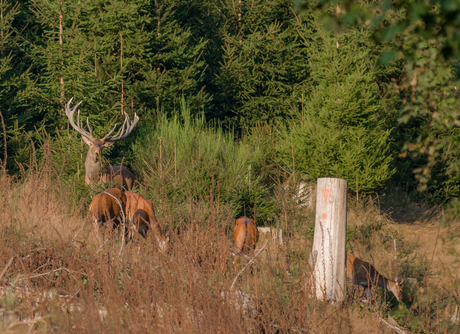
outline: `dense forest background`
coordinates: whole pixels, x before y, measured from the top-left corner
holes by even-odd
[[[15,1],[1,0],[0,5],[0,108],[4,123],[0,138],[6,149],[0,151],[0,158],[9,174],[23,173],[46,160],[50,151],[55,175],[84,192],[84,161],[87,149],[64,115],[63,106],[73,96],[75,103],[82,100],[81,113],[89,121],[97,135],[103,135],[123,119],[123,112],[141,117],[137,129],[125,140],[104,152],[113,165],[123,162],[153,189],[165,184],[162,176],[174,178],[169,196],[180,196],[192,183],[196,197],[213,191],[219,200],[235,202],[235,214],[253,214],[268,221],[273,209],[269,199],[275,186],[291,178],[309,181],[328,176],[348,179],[350,191],[359,196],[384,192],[390,187],[405,190],[415,198],[435,204],[449,204],[454,211],[460,188],[457,80],[458,6],[415,1],[333,4],[283,0],[221,1],[130,0],[58,1],[39,0]]]

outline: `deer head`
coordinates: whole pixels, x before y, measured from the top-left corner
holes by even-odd
[[[397,299],[397,300],[401,302],[402,300],[402,290],[403,280],[398,276],[396,276],[394,282],[394,287],[392,290],[393,293]]]
[[[86,174],[85,179],[86,184],[90,184],[102,178],[103,182],[114,179],[125,186],[130,189],[134,176],[129,170],[122,166],[102,166],[101,163],[96,161],[97,155],[101,153],[103,149],[111,146],[117,141],[121,140],[127,137],[136,126],[139,118],[135,113],[133,122],[125,112],[125,119],[122,126],[114,137],[110,135],[115,131],[117,124],[116,124],[109,133],[102,138],[95,138],[91,127],[90,127],[88,117],[87,120],[87,125],[89,132],[85,130],[80,122],[80,112],[78,109],[77,120],[76,124],[74,121],[74,114],[82,102],[81,101],[71,108],[70,105],[73,99],[72,97],[65,105],[65,112],[71,126],[82,135],[82,139],[89,147],[88,153],[86,158],[85,165]]]
[[[65,112],[68,119],[72,127],[78,132],[82,135],[82,138],[85,142],[96,153],[100,153],[103,148],[109,147],[117,141],[121,140],[127,137],[136,126],[139,118],[135,112],[134,117],[134,121],[131,121],[128,115],[125,112],[125,119],[123,125],[115,136],[110,136],[114,131],[117,125],[116,123],[111,131],[107,135],[100,139],[94,137],[91,126],[90,128],[88,117],[87,120],[87,125],[89,132],[85,130],[80,122],[80,112],[78,109],[77,120],[77,124],[75,124],[74,119],[74,114],[75,112],[83,101],[81,101],[72,108],[69,107],[73,99],[72,97],[65,106]]]

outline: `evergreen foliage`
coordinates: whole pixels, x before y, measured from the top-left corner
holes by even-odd
[[[385,99],[381,96],[374,68],[378,58],[372,50],[362,43],[368,36],[365,31],[355,30],[337,36],[326,31],[316,21],[312,21],[305,29],[304,39],[309,50],[309,67],[312,89],[307,95],[305,105],[298,112],[298,121],[292,122],[290,129],[284,127],[283,138],[280,145],[280,157],[292,172],[299,172],[314,180],[319,177],[338,177],[348,180],[350,190],[364,194],[373,192],[381,188],[390,178],[395,171],[391,166],[394,156],[390,150],[391,130],[385,120]]]
[[[195,110],[204,107],[211,97],[199,87],[204,64],[200,57],[205,41],[189,47],[190,33],[178,25],[170,13],[174,8],[175,2],[153,3],[149,1],[103,1],[85,2],[33,0],[21,2],[21,12],[17,13],[5,7],[5,24],[11,23],[10,17],[16,16],[14,35],[10,34],[5,25],[4,44],[8,48],[17,47],[8,53],[10,63],[16,65],[9,73],[4,86],[9,88],[8,99],[9,110],[3,111],[9,133],[16,131],[9,141],[10,165],[15,166],[14,160],[25,164],[30,153],[28,137],[19,133],[19,129],[26,129],[30,137],[37,141],[43,129],[51,135],[68,126],[68,121],[63,112],[63,104],[74,96],[76,101],[84,99],[81,110],[83,119],[88,117],[97,135],[106,134],[116,121],[122,119],[121,110],[130,113],[136,112],[141,115],[151,113],[152,109],[172,110],[184,94]]]
[[[302,11],[321,9],[323,20],[336,30],[345,29],[365,23],[368,28],[376,47],[387,43],[387,50],[381,54],[381,63],[387,63],[396,60],[404,64],[404,76],[394,84],[395,93],[404,97],[404,104],[401,109],[400,125],[396,137],[406,137],[406,142],[401,146],[403,158],[407,155],[407,149],[412,152],[408,161],[401,161],[404,167],[399,169],[398,174],[402,176],[406,167],[415,172],[419,190],[425,190],[431,201],[444,203],[450,199],[458,197],[460,182],[459,176],[460,165],[458,157],[460,152],[458,144],[459,140],[458,100],[457,91],[460,32],[459,23],[460,1],[418,1],[414,0],[390,2],[372,1],[366,4],[353,0],[345,0],[339,4],[331,1],[321,1],[313,5],[298,0],[296,8]],[[460,206],[457,202],[454,209],[458,217]],[[402,132],[409,129],[410,136]],[[409,180],[413,179],[413,175],[409,175]]]
[[[182,4],[178,5],[177,1],[167,0],[169,1],[150,1],[149,10],[151,21],[147,27],[153,33],[149,38],[149,47],[151,51],[146,59],[147,63],[142,72],[143,79],[138,82],[137,97],[148,109],[158,109],[160,105],[163,110],[170,111],[179,109],[181,98],[185,96],[194,113],[208,106],[213,97],[205,90],[206,82],[204,75],[207,65],[202,56],[208,41],[201,38],[194,39],[189,28],[180,24],[175,17],[176,12],[181,10]]]
[[[20,82],[22,77],[26,76],[27,72],[24,68],[20,55],[22,54],[17,45],[17,39],[15,35],[14,20],[21,15],[19,4],[11,1],[3,1],[0,5],[0,16],[1,14],[0,26],[0,111],[2,115],[2,125],[0,136],[2,147],[0,154],[0,161],[7,172],[16,172],[19,170],[14,158],[18,158],[20,162],[26,160],[21,158],[29,157],[30,140],[20,135],[27,122],[32,116],[30,112],[26,112],[22,106],[15,99],[16,95],[25,88]],[[4,146],[6,140],[9,157],[5,157]]]
[[[228,119],[232,119],[234,124],[240,127],[252,127],[256,122],[273,121],[285,121],[292,116],[291,111],[293,105],[304,88],[304,83],[308,76],[306,68],[307,52],[295,29],[295,17],[288,1],[259,1],[247,2],[243,1],[234,14],[235,19],[227,21],[227,25],[223,27],[223,53],[219,71],[216,76],[216,83],[220,88],[220,92],[215,96],[216,104],[221,104],[220,113]],[[242,19],[237,19],[240,12]]]
[[[225,107],[222,112],[229,117],[236,120],[235,124],[245,127],[253,126],[256,122],[275,121],[285,121],[291,117],[292,109],[305,87],[304,82],[308,78],[307,65],[307,55],[306,50],[301,44],[292,26],[288,28],[276,21],[267,26],[256,30],[239,41],[239,35],[227,36],[224,40],[224,53],[222,67],[217,79],[219,85],[222,89],[221,93],[216,100],[222,103]]]

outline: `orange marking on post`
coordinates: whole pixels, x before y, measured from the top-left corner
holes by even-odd
[[[322,215],[323,219],[326,219],[327,215],[325,213]]]
[[[326,189],[322,189],[323,194],[326,202],[326,206],[329,202],[329,198],[330,190]]]

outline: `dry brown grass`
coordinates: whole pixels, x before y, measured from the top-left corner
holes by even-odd
[[[282,246],[270,242],[268,247],[236,280],[235,289],[230,292],[230,285],[249,258],[232,256],[234,245],[231,237],[234,223],[230,208],[219,207],[194,199],[173,212],[167,211],[172,203],[154,203],[162,230],[175,223],[180,229],[173,233],[173,250],[168,254],[159,253],[153,238],[137,239],[126,244],[120,257],[121,236],[107,233],[103,242],[100,231],[92,226],[86,216],[87,199],[76,203],[74,190],[65,187],[47,166],[38,166],[19,179],[1,175],[0,251],[0,332],[11,333],[55,332],[118,333],[133,332],[238,333],[385,333],[386,329],[379,320],[392,308],[401,314],[397,320],[409,329],[416,310],[418,318],[427,317],[420,326],[420,330],[451,332],[457,328],[448,319],[454,311],[453,300],[458,297],[458,287],[452,265],[437,266],[434,260],[431,268],[450,273],[451,280],[439,287],[428,272],[422,287],[406,291],[405,303],[416,307],[385,303],[380,295],[376,303],[365,306],[351,297],[339,308],[314,299],[301,289],[308,274],[308,256],[311,246],[308,228],[299,223],[289,226],[291,213],[299,220],[312,215],[300,209],[298,213],[285,197],[278,224],[290,230]],[[372,263],[390,278],[397,271],[403,275],[412,275],[421,264],[421,254],[410,255],[411,264],[407,267],[408,259],[400,254],[415,245],[404,225],[396,224],[374,204],[350,203],[348,225],[353,231],[349,245],[355,254]],[[450,240],[446,236],[454,230],[440,229],[437,248]],[[444,291],[438,304],[433,300],[440,289]],[[446,305],[442,312],[431,312],[436,305]],[[399,246],[395,257],[392,240],[397,240]],[[453,260],[458,253],[458,245],[453,245],[455,252],[449,253]],[[414,230],[427,233],[431,224]],[[417,247],[430,242],[419,237]],[[365,242],[370,235],[372,239],[370,244]]]
[[[352,232],[348,245],[353,253],[371,263],[390,279],[397,275],[405,279],[404,293],[404,303],[397,305],[393,303],[391,307],[395,307],[392,315],[397,319],[399,324],[415,332],[452,333],[460,332],[460,316],[456,315],[456,309],[460,303],[460,274],[459,270],[460,250],[458,243],[460,232],[460,222],[456,221],[448,225],[442,225],[443,207],[430,207],[423,203],[410,202],[408,196],[399,191],[391,192],[382,199],[376,198],[351,203],[348,218],[348,224]]]

